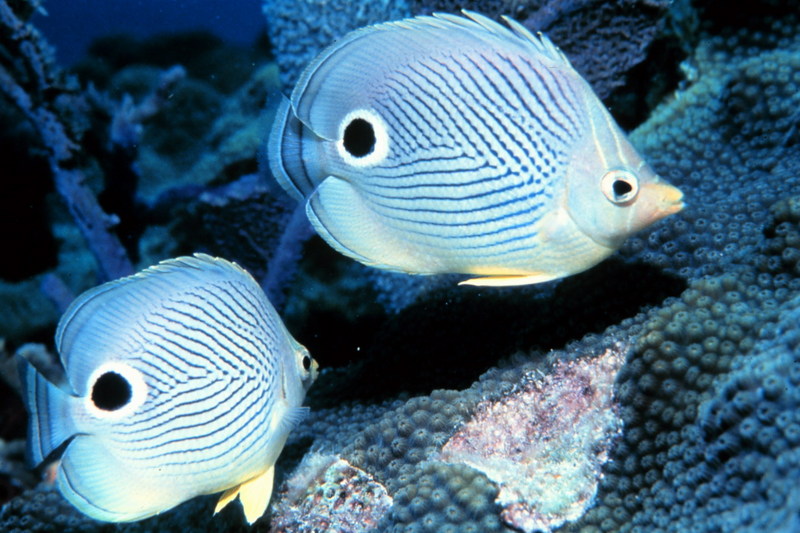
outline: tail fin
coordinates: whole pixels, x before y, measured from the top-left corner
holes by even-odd
[[[68,408],[72,395],[49,381],[24,357],[18,355],[18,365],[20,380],[23,387],[23,399],[30,416],[28,429],[27,450],[28,461],[36,467],[41,463],[56,449],[73,436],[76,432],[72,416]]]

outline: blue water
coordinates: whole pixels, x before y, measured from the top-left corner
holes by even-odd
[[[164,32],[172,33],[187,30],[207,30],[229,42],[237,44],[247,44],[253,41],[265,25],[260,0],[238,0],[229,3],[218,0],[192,0],[174,1],[152,0],[54,0],[43,4],[48,16],[36,16],[33,21],[55,48],[58,61],[63,65],[71,65],[82,56],[93,39],[107,34],[124,33],[141,38]]]

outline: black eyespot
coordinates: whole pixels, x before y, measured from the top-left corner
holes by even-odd
[[[303,367],[306,371],[310,370],[312,364],[311,357],[307,355],[303,357],[302,363]]]
[[[371,153],[374,149],[376,141],[375,133],[372,125],[367,120],[360,118],[356,118],[349,123],[344,131],[343,144],[348,153],[355,157],[363,157]]]
[[[612,186],[615,196],[620,197],[624,196],[631,192],[633,189],[632,185],[628,182],[624,180],[615,180]]]
[[[106,411],[115,411],[125,406],[131,400],[132,394],[131,384],[122,376],[114,372],[106,372],[95,381],[92,388],[91,399],[95,406],[100,409]]]

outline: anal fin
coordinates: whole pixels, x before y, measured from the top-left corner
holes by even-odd
[[[459,282],[459,285],[484,286],[489,287],[499,287],[516,286],[541,283],[557,279],[559,276],[544,272],[536,272],[531,274],[519,275],[508,275],[490,276],[474,278],[469,279]]]

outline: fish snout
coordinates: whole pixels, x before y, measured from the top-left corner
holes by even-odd
[[[676,187],[668,183],[659,181],[644,184],[640,192],[645,209],[643,210],[646,220],[644,226],[651,224],[661,219],[678,212],[684,208],[683,197],[683,192]]]

